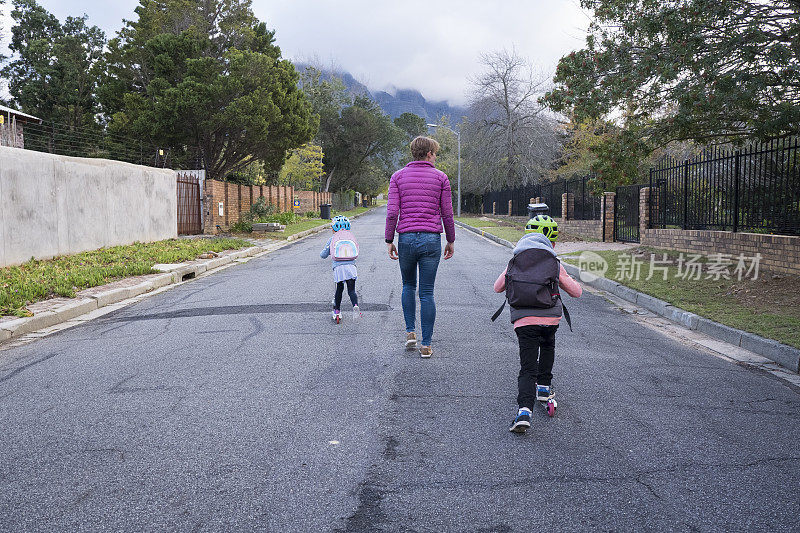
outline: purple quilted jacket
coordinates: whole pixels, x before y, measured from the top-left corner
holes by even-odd
[[[395,231],[399,233],[416,232],[430,232],[441,233],[443,222],[447,242],[455,242],[451,187],[446,173],[436,169],[432,163],[427,161],[412,161],[392,175],[390,181],[385,232],[385,239],[389,241],[393,240]]]

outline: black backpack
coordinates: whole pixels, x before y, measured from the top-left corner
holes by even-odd
[[[536,248],[532,248],[520,252],[512,257],[508,264],[506,275],[506,300],[492,317],[492,322],[500,315],[507,301],[512,308],[525,308],[546,309],[555,307],[561,299],[558,282],[560,271],[560,261],[549,251]],[[566,320],[571,330],[571,321],[565,306],[561,302]]]

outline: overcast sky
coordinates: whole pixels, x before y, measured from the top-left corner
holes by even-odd
[[[447,100],[454,104],[464,104],[470,76],[480,72],[479,57],[482,52],[514,47],[519,54],[528,58],[550,78],[559,57],[582,46],[589,19],[579,6],[579,0],[505,0],[492,2],[484,0],[395,1],[335,0],[253,0],[253,8],[258,18],[276,31],[276,37],[285,57],[294,60],[314,59],[326,64],[333,64],[349,72],[372,89],[415,88],[428,100]],[[38,0],[42,5],[62,21],[66,16],[88,14],[90,24],[98,25],[110,38],[121,28],[123,19],[133,19],[138,0]],[[3,24],[8,34],[8,21],[4,19]]]

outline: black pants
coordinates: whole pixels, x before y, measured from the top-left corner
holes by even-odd
[[[358,300],[355,288],[355,279],[348,279],[344,281],[337,282],[334,303],[334,309],[339,311],[341,303],[345,284],[346,282],[349,297],[353,306],[358,305]]]
[[[555,350],[555,333],[559,326],[545,326],[529,325],[515,328],[519,343],[520,359],[520,371],[518,377],[518,406],[532,409],[536,400],[536,384],[549,386],[551,384]]]

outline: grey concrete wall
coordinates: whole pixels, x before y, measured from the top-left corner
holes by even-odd
[[[161,240],[177,236],[177,201],[175,173],[168,169],[159,169],[103,159],[79,158],[55,155],[8,147],[0,147],[0,266],[20,264],[34,257],[40,259],[110,246]]]

